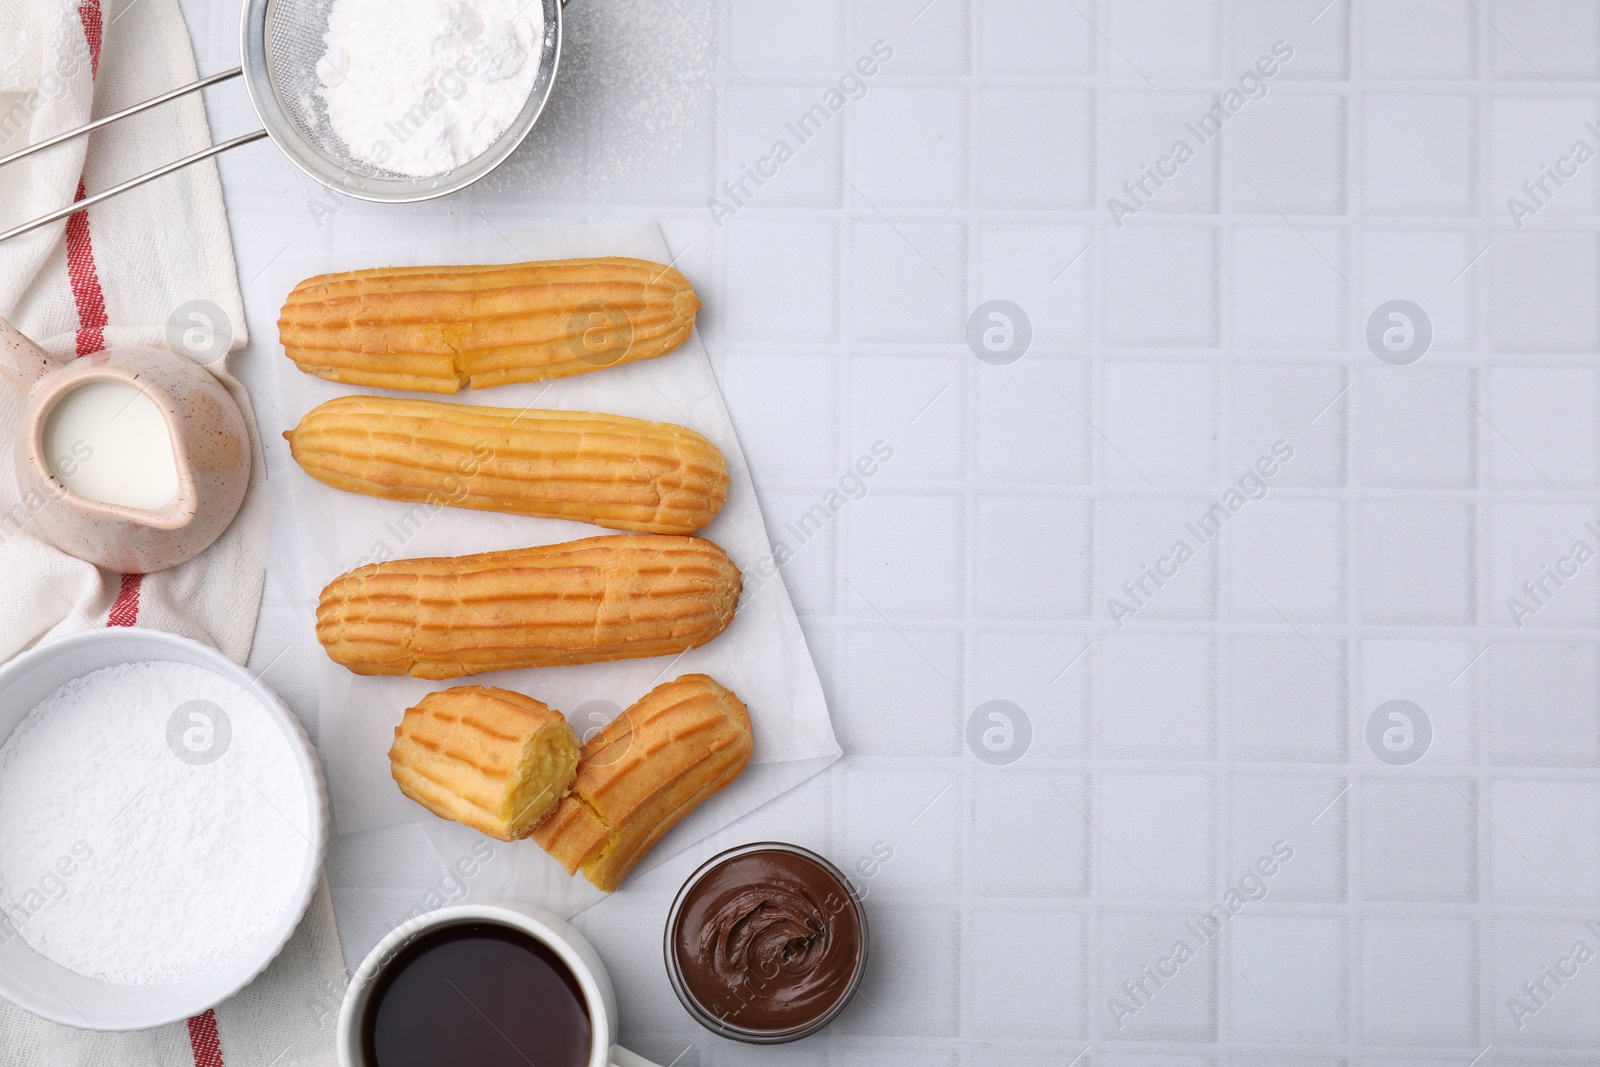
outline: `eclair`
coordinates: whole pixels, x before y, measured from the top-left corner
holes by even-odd
[[[632,258],[601,258],[507,264],[372,268],[308,278],[290,292],[277,323],[285,354],[304,372],[345,384],[439,393],[570,376],[667,354],[682,345],[692,331],[700,303],[689,281],[672,266]]]
[[[721,634],[733,620],[741,589],[741,573],[721,547],[700,537],[624,533],[564,543],[466,556],[397,560],[368,565],[336,578],[324,589],[318,605],[316,635],[332,660],[361,675],[402,675],[439,680],[496,670],[568,665],[677,654],[704,644]]]
[[[404,714],[389,752],[392,776],[404,794],[438,816],[467,825],[502,841],[522,839],[568,792],[574,778],[579,750],[576,736],[563,716],[531,697],[495,687],[464,686],[430,694]]]
[[[571,411],[497,408],[394,397],[347,395],[320,404],[284,435],[298,464],[311,476],[334,488],[390,500],[586,522],[613,529],[648,533],[691,534],[711,524],[728,498],[729,478],[723,454],[702,435],[687,427],[615,415]]]
[[[613,892],[656,841],[695,807],[736,779],[749,763],[753,750],[753,734],[747,708],[733,693],[706,675],[690,674],[656,687],[596,734],[582,749],[571,791],[536,828],[531,838],[573,874],[579,871],[600,890]]]

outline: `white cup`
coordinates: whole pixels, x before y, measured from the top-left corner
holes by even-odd
[[[443,908],[411,920],[394,929],[369,954],[352,977],[341,1008],[336,1037],[339,1067],[373,1067],[361,1053],[362,1023],[379,974],[408,945],[417,938],[439,928],[466,923],[493,923],[523,932],[553,950],[576,979],[584,995],[593,1035],[588,1067],[659,1067],[615,1043],[618,1031],[616,999],[610,979],[599,956],[587,939],[566,921],[543,909],[522,905],[506,906],[465,904]]]

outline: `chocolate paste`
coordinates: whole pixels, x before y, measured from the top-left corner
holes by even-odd
[[[673,935],[676,962],[691,995],[705,1011],[740,1029],[772,1033],[795,1030],[818,1020],[849,994],[862,958],[862,934],[856,908],[848,890],[835,875],[809,858],[785,851],[766,850],[735,857],[707,872],[686,894]]]

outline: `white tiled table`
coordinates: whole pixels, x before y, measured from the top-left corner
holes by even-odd
[[[1578,921],[1600,916],[1600,561],[1589,561],[1520,629],[1506,604],[1600,520],[1600,159],[1587,164],[1518,231],[1505,204],[1600,120],[1600,8],[1573,0],[821,0],[573,0],[572,56],[551,115],[506,179],[444,202],[394,209],[329,200],[264,144],[222,164],[254,344],[240,369],[261,384],[276,311],[252,282],[276,258],[368,243],[622,215],[657,218],[707,305],[701,323],[778,539],[878,440],[894,457],[785,567],[847,755],[829,771],[579,917],[615,971],[630,1046],[675,1063],[1235,1065],[1596,1063],[1600,1044],[1600,962],[1588,962],[1519,1021],[1508,1002],[1594,933]],[[846,864],[892,849],[868,885],[875,953],[864,995],[831,1030],[796,1047],[754,1050],[711,1039],[673,1001],[660,960],[661,921],[681,877],[714,850],[762,836],[798,841]],[[395,872],[435,860],[419,832],[390,830],[340,840],[334,889],[348,954],[363,953],[406,907]],[[1121,228],[1106,206],[1280,38],[1295,58]],[[706,205],[880,38],[895,56],[723,226]],[[1034,336],[1019,363],[982,363],[964,340],[969,313],[992,298],[1022,306]],[[1391,367],[1368,349],[1368,316],[1395,298],[1421,306],[1434,336],[1420,363]],[[1368,717],[1397,698],[1425,710],[1433,736],[1421,761],[1391,766],[1368,741]],[[1207,545],[1185,531],[1281,440],[1295,454]],[[1208,944],[1189,929],[1281,841],[1295,853]],[[206,71],[235,63],[235,3],[184,0]],[[1119,628],[1106,602],[1186,536],[1198,551]],[[1021,708],[1006,765],[979,759],[993,700]],[[307,665],[286,657],[268,676],[315,728]],[[262,667],[281,651],[290,616],[270,594],[254,658]],[[1172,977],[1110,1007],[1181,939],[1194,950]],[[211,101],[218,130],[243,130],[252,119],[235,93]]]

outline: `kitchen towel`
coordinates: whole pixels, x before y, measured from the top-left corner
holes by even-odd
[[[164,345],[207,365],[226,385],[252,424],[253,483],[261,482],[264,464],[247,394],[226,369],[227,354],[245,345],[244,316],[218,176],[209,160],[0,247],[0,314],[57,356],[84,356],[111,345]],[[8,463],[0,464],[0,574],[5,575],[5,596],[0,598],[0,661],[55,635],[104,626],[149,626],[208,642],[241,663],[249,654],[264,578],[262,493],[253,490],[234,525],[202,556],[171,570],[149,576],[112,574],[57,551],[37,535]],[[184,1022],[136,1034],[96,1034],[50,1024],[0,1002],[0,1062],[16,1066],[194,1064],[199,1067],[331,1064],[333,1027],[345,980],[329,896],[324,886],[285,952],[249,988],[217,1008]],[[189,37],[175,0],[0,0],[0,156],[197,78]],[[25,221],[206,146],[210,134],[201,100],[193,95],[0,170],[0,229]],[[0,441],[14,440],[23,405],[18,395],[0,393]]]
[[[111,345],[140,344],[168,346],[212,367],[250,418],[250,399],[225,369],[226,354],[245,344],[244,318],[220,187],[213,164],[207,161],[0,247],[0,314],[53,354],[84,356]],[[146,625],[206,641],[241,663],[249,653],[264,577],[261,493],[251,493],[238,520],[209,551],[186,564],[152,576],[115,575],[57,551],[40,538],[6,462],[0,466],[0,573],[6,575],[6,596],[0,599],[0,660],[48,637],[102,625]],[[196,79],[193,56],[175,0],[0,0],[0,155]],[[193,95],[0,169],[0,229],[26,221],[207,145],[209,134],[202,102]],[[0,395],[0,441],[14,442],[23,405],[9,388]],[[259,440],[253,440],[256,482],[262,473]]]

